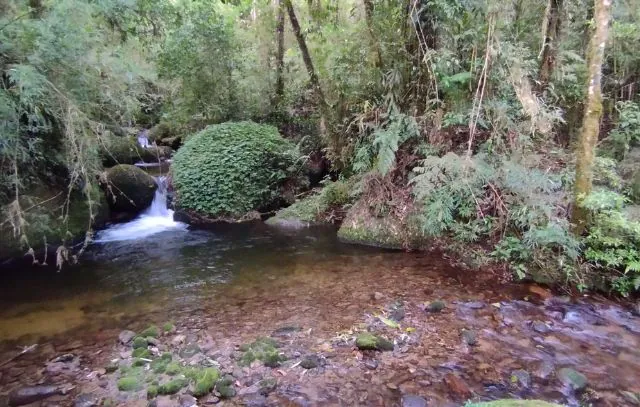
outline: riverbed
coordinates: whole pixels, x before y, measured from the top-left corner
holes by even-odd
[[[556,296],[543,287],[505,282],[499,273],[466,269],[439,253],[385,251],[338,243],[333,228],[313,228],[286,232],[257,223],[206,230],[172,228],[138,239],[93,244],[78,265],[65,267],[60,273],[43,268],[4,270],[0,275],[0,365],[0,394],[35,384],[53,384],[70,388],[34,405],[74,405],[81,396],[98,404],[109,398],[119,405],[148,405],[143,392],[120,392],[112,385],[118,374],[104,371],[110,361],[132,357],[117,340],[122,330],[140,331],[151,324],[161,326],[170,321],[174,328],[162,336],[161,343],[180,343],[194,342],[205,358],[234,378],[237,395],[226,400],[213,395],[198,402],[202,405],[274,405],[309,406],[399,406],[416,400],[432,406],[460,406],[469,400],[488,400],[500,398],[537,398],[577,407],[582,402],[608,406],[632,405],[640,393],[640,318],[624,307],[603,298]],[[287,360],[272,369],[255,363],[243,367],[238,364],[239,347],[262,337],[275,338]],[[360,351],[354,344],[355,337],[366,330],[394,340],[394,351]],[[584,388],[577,389],[561,377],[569,368],[588,380]],[[266,376],[278,382],[267,394],[251,391]],[[299,362],[311,354],[319,363],[307,370]],[[429,306],[437,300],[445,304],[441,312],[429,312]],[[162,405],[180,405],[180,398],[165,396]],[[25,347],[36,344],[34,348],[16,357]],[[67,362],[52,359],[69,354]]]

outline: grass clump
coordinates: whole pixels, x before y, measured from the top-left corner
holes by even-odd
[[[202,370],[199,376],[196,380],[195,387],[194,385],[193,395],[196,397],[200,397],[210,393],[213,389],[220,376],[220,374],[218,370],[214,368],[208,368]]]
[[[163,326],[162,328],[164,333],[167,333],[173,331],[175,328],[174,324],[171,322],[166,322]]]
[[[358,335],[356,339],[356,345],[359,349],[364,350],[370,350],[389,351],[394,349],[394,343],[385,338],[380,336],[374,335],[368,332],[365,332]]]
[[[171,362],[166,365],[166,368],[164,372],[168,375],[173,376],[177,375],[177,374],[181,373],[182,369],[181,365],[175,362]]]
[[[147,399],[151,399],[155,398],[158,394],[158,387],[154,385],[152,385],[147,388]]]
[[[150,358],[151,356],[151,354],[149,350],[145,348],[141,347],[133,350],[132,355],[135,358]]]
[[[148,346],[148,342],[145,337],[137,336],[139,337],[134,338],[133,344],[132,345],[134,349],[145,348]]]

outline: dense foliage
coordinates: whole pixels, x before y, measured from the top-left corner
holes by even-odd
[[[251,209],[273,206],[296,163],[292,145],[281,140],[274,128],[247,123],[219,127],[230,134],[221,138],[209,125],[234,120],[250,120],[275,126],[311,160],[329,159],[333,177],[351,178],[366,205],[356,205],[364,215],[408,222],[425,237],[456,240],[511,270],[517,278],[533,276],[587,288],[595,285],[627,294],[637,288],[636,224],[630,217],[640,196],[640,169],[634,165],[640,134],[640,107],[637,82],[640,77],[640,4],[635,0],[610,3],[599,0],[532,1],[426,0],[277,0],[273,1],[65,0],[54,2],[4,0],[0,2],[0,65],[3,85],[0,92],[0,199],[3,221],[18,238],[34,219],[48,220],[21,197],[43,180],[71,196],[93,197],[96,176],[104,165],[136,161],[139,150],[124,136],[152,126],[151,140],[177,147],[186,134],[195,134],[178,153],[174,169],[180,202],[186,208],[216,216],[239,215]],[[586,84],[601,84],[602,98],[594,98]],[[591,36],[607,47],[589,47]],[[271,152],[278,158],[266,159],[260,152]],[[55,213],[65,218],[68,205]]]
[[[284,187],[295,188],[295,178],[299,172],[298,158],[293,145],[282,138],[275,127],[248,122],[230,122],[211,126],[192,136],[176,154],[172,166],[173,184],[176,191],[177,207],[189,211],[194,211],[212,218],[233,217],[241,217],[250,211],[268,209],[282,197]]]

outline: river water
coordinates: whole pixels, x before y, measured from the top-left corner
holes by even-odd
[[[1,271],[0,280],[0,395],[21,386],[43,383],[75,382],[82,389],[97,380],[89,373],[118,357],[117,336],[122,329],[141,330],[150,323],[174,322],[179,331],[210,344],[214,357],[223,365],[233,365],[230,355],[238,346],[287,327],[298,327],[297,333],[285,340],[285,349],[294,356],[275,373],[279,388],[266,399],[271,405],[328,405],[396,406],[408,395],[422,398],[435,406],[460,406],[468,400],[485,400],[505,397],[536,398],[577,406],[583,400],[594,405],[631,405],[640,388],[640,319],[622,306],[602,298],[555,296],[539,287],[501,282],[501,275],[489,271],[475,272],[454,264],[439,253],[403,253],[352,246],[338,242],[333,228],[318,228],[289,231],[274,229],[260,223],[194,230],[172,220],[165,207],[153,207],[132,222],[103,231],[77,266],[68,267],[57,273],[41,268]],[[359,352],[353,345],[353,337],[362,330],[379,332],[396,341],[394,352]],[[67,375],[42,369],[49,360],[68,351],[81,356],[81,366]],[[558,370],[569,367],[587,376],[590,388],[580,395],[557,379]],[[324,367],[305,371],[296,365],[296,357],[310,353],[321,356]],[[441,313],[425,313],[426,303],[442,299],[447,306]],[[119,405],[136,405],[136,397],[119,394]],[[474,332],[478,343],[471,345],[460,334],[465,330]],[[21,348],[38,343],[36,350],[12,359]],[[74,405],[66,396],[60,396],[56,405]],[[399,327],[385,323],[391,316],[399,321]],[[90,387],[94,393],[113,388]],[[225,405],[240,403],[243,397],[237,397]],[[238,378],[239,388],[249,384]],[[244,372],[246,379],[256,372]]]

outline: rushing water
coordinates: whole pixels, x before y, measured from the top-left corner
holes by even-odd
[[[294,352],[318,352],[326,357],[327,367],[304,376],[293,363],[282,368],[275,405],[399,405],[402,394],[418,394],[436,406],[460,405],[470,398],[527,397],[578,405],[580,400],[550,373],[569,366],[585,374],[602,405],[625,405],[628,401],[621,392],[640,393],[640,320],[621,306],[603,299],[554,297],[523,285],[500,283],[492,272],[475,273],[455,266],[438,254],[390,252],[347,245],[338,242],[332,227],[283,232],[260,223],[193,231],[172,219],[163,189],[159,189],[153,205],[136,220],[102,231],[79,265],[55,273],[43,269],[7,270],[0,273],[0,362],[15,353],[16,347],[40,342],[42,350],[0,368],[0,393],[38,377],[43,362],[69,349],[81,354],[91,370],[105,364],[110,358],[115,339],[123,328],[138,330],[149,324],[172,320],[183,329],[214,344],[216,349],[231,349],[282,327],[297,326],[305,330],[287,344]],[[380,330],[397,340],[396,351],[363,356],[345,342],[362,329]],[[400,304],[403,308],[402,330],[385,326],[377,316]],[[440,314],[425,313],[424,304],[438,299],[444,300],[448,307]],[[468,347],[460,338],[461,329],[472,329],[478,337],[478,346]],[[527,387],[514,384],[514,371],[531,374]],[[465,385],[452,384],[450,374],[462,379]]]
[[[156,190],[154,198],[150,206],[142,214],[132,221],[127,223],[114,225],[98,233],[95,240],[97,244],[115,241],[136,240],[142,239],[158,233],[170,231],[186,230],[187,225],[183,223],[174,221],[173,216],[174,211],[167,208],[167,193],[166,176],[156,176],[155,179],[158,186]]]

